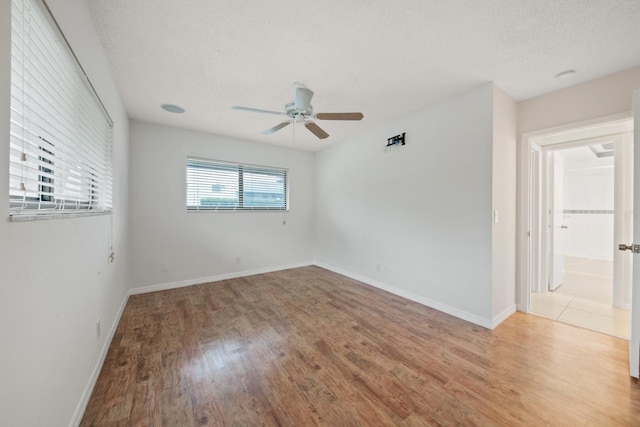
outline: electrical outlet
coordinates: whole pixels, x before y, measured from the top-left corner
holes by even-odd
[[[168,262],[161,262],[160,267],[161,272],[168,272],[169,267]]]
[[[377,263],[376,266],[376,270],[379,272],[383,272],[383,273],[387,271],[387,265],[383,263]]]
[[[100,338],[101,332],[101,322],[99,318],[96,322],[96,338]]]

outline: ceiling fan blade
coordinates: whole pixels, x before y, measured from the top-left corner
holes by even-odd
[[[312,122],[306,122],[304,126],[316,136],[321,139],[326,139],[329,135],[322,129],[319,126]]]
[[[314,94],[314,92],[307,88],[298,86],[295,93],[295,105],[296,109],[303,111],[309,110],[311,100]]]
[[[273,133],[285,127],[291,123],[290,121],[285,121],[262,132],[263,134],[268,135]]]
[[[363,114],[359,112],[352,112],[348,113],[317,113],[314,117],[320,120],[360,120],[363,118]]]
[[[285,115],[283,114],[285,113],[268,110],[259,109],[246,107],[238,106],[232,106],[231,108],[233,109],[252,112],[263,113],[277,115]]]

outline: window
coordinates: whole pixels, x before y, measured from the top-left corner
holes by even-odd
[[[284,211],[288,210],[288,193],[287,170],[274,168],[222,162],[196,158],[188,157],[186,165],[186,190],[187,198],[186,202],[187,210],[203,211],[212,210],[269,210]]]
[[[42,0],[12,0],[11,19],[11,92],[9,181],[10,215],[13,220],[38,218],[70,214],[110,212],[112,207],[112,176],[111,167],[112,145],[112,122],[62,33]]]

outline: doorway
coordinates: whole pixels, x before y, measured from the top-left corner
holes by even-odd
[[[633,168],[633,120],[627,115],[557,129],[525,136],[527,151],[521,154],[528,167],[526,208],[527,240],[523,258],[519,260],[523,282],[528,286],[521,288],[519,310],[535,313],[558,320],[628,339],[631,278],[631,255],[615,250],[615,243],[631,241],[633,212],[632,200]]]
[[[630,281],[617,281],[614,293],[614,241],[615,217],[616,151],[620,158],[627,134],[617,134],[545,145],[536,150],[541,155],[541,193],[540,214],[545,235],[541,256],[545,261],[541,267],[543,280],[531,290],[531,313],[625,339],[629,339],[629,315]]]

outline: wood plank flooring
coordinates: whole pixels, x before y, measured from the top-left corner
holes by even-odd
[[[493,332],[317,267],[307,267],[130,297],[83,418],[81,426],[428,426],[432,425],[505,426],[523,425],[584,426],[640,425],[640,385],[629,377],[627,341],[534,316],[515,313]]]

